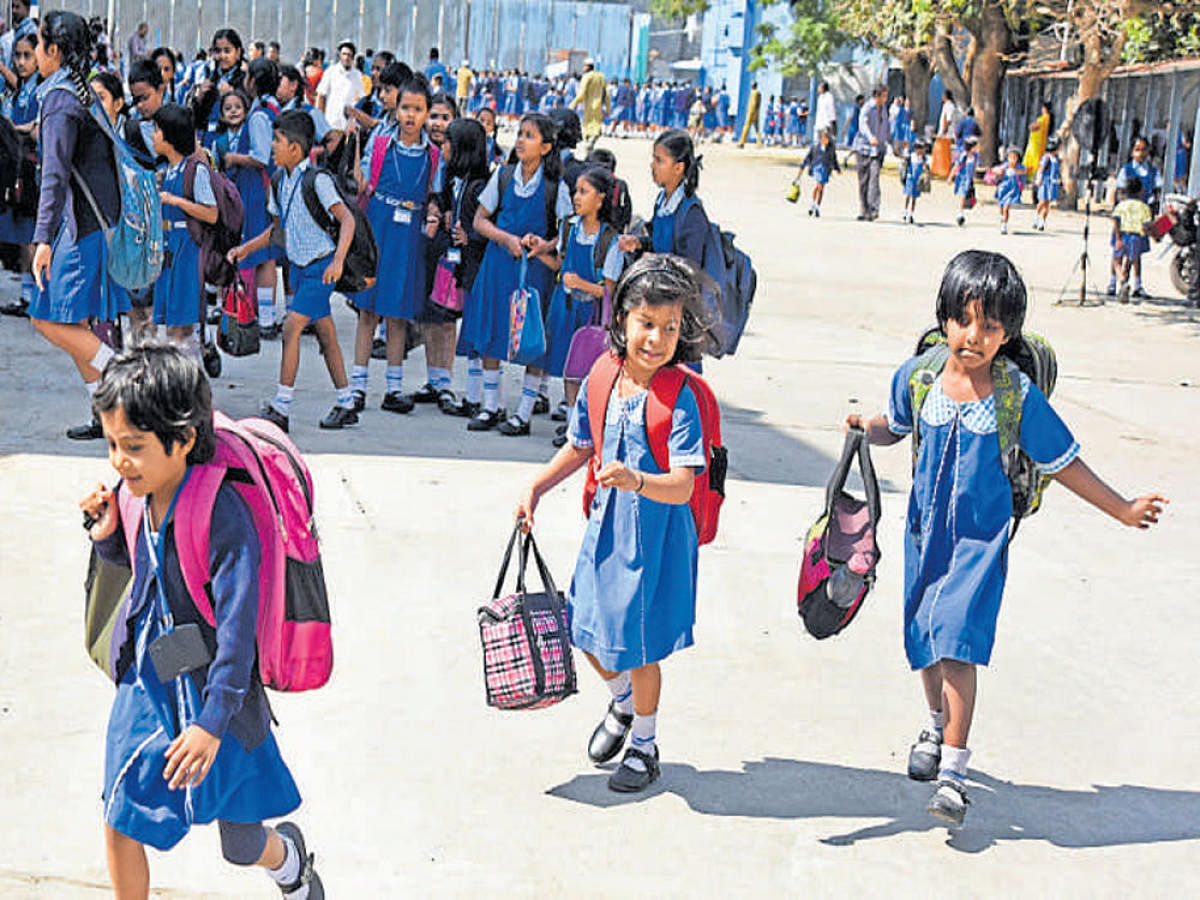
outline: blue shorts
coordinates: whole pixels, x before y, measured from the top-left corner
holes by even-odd
[[[1123,232],[1121,236],[1122,240],[1122,248],[1117,250],[1115,235],[1110,241],[1110,245],[1113,249],[1114,258],[1120,259],[1124,258],[1136,262],[1148,248],[1148,240],[1145,236]]]
[[[311,321],[316,321],[331,315],[331,298],[335,285],[322,283],[322,277],[332,258],[332,254],[319,258],[304,266],[290,263],[289,276],[294,295],[290,311],[306,317]]]

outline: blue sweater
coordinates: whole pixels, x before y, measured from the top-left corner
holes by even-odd
[[[219,738],[231,732],[248,751],[260,745],[268,734],[269,705],[255,665],[258,600],[258,576],[261,552],[257,534],[248,508],[230,485],[220,487],[214,503],[210,536],[210,593],[216,621],[215,628],[206,623],[191,599],[184,581],[174,539],[174,519],[168,523],[163,542],[165,593],[176,627],[189,622],[198,624],[212,660],[208,666],[192,673],[203,700],[203,707],[195,724]],[[138,529],[137,554],[129,624],[138,618],[147,602],[156,602],[157,594],[151,574],[150,551],[142,529]],[[94,544],[97,554],[107,562],[128,566],[130,561],[121,525],[112,535]],[[121,649],[117,670],[118,681],[132,662],[135,651],[134,629],[130,626],[128,639]]]

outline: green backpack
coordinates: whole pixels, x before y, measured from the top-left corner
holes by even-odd
[[[1041,474],[1036,464],[1020,446],[1022,402],[1019,373],[1023,372],[1049,398],[1057,381],[1057,362],[1055,353],[1048,341],[1038,335],[1026,332],[1016,340],[1008,342],[991,364],[1001,462],[1012,489],[1013,521],[1010,539],[1015,536],[1020,521],[1040,509],[1043,494],[1051,479]],[[915,354],[917,361],[908,381],[913,413],[912,452],[915,471],[920,442],[919,420],[921,409],[936,378],[942,371],[949,355],[947,340],[939,328],[925,331],[917,343]]]

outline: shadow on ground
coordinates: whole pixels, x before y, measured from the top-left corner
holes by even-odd
[[[744,763],[742,771],[702,771],[685,764],[664,763],[661,778],[647,793],[631,796],[607,790],[607,774],[583,774],[546,792],[552,796],[601,808],[640,802],[667,792],[681,797],[694,811],[707,815],[784,819],[827,818],[880,819],[881,823],[823,837],[821,842],[836,847],[911,832],[925,832],[947,828],[924,811],[933,786],[914,782],[899,773],[788,759],[770,758]],[[1200,839],[1200,793],[1132,785],[1096,786],[1091,790],[1077,791],[999,781],[983,772],[970,770],[971,803],[964,828],[950,830],[947,845],[964,853],[979,853],[1008,840],[1036,840],[1067,848],[1088,848]]]

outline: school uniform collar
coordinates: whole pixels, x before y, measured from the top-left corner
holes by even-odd
[[[283,182],[289,185],[293,183],[296,179],[300,178],[310,165],[310,161],[306,156],[295,168],[290,174],[284,166],[283,170]]]
[[[685,187],[682,181],[668,199],[665,194],[665,189],[660,189],[659,196],[659,201],[656,205],[659,209],[659,214],[664,215],[674,215],[685,198]]]
[[[52,91],[65,85],[69,85],[69,74],[66,69],[60,68],[38,86],[37,91],[37,95],[40,102],[44,101],[46,96]]]
[[[416,156],[423,155],[428,152],[430,142],[426,132],[422,130],[418,142],[412,145],[406,145],[401,142],[398,123],[394,128],[391,135],[393,144],[399,153],[407,155]]]
[[[523,198],[531,197],[536,191],[542,179],[543,165],[540,163],[528,182],[524,180],[522,163],[515,163],[513,185],[516,195]]]

